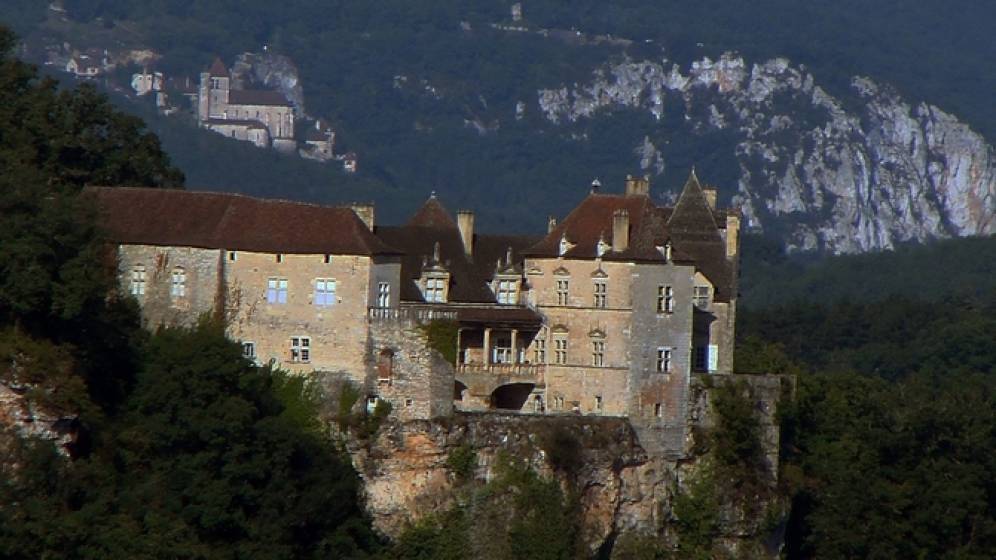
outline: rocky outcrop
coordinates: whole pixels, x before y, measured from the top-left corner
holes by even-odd
[[[538,106],[548,121],[562,125],[577,123],[618,107],[648,111],[658,122],[662,139],[674,133],[716,137],[715,148],[723,150],[740,172],[734,201],[743,207],[746,226],[755,231],[776,230],[793,250],[823,249],[839,253],[889,248],[900,242],[996,233],[996,157],[992,146],[970,128],[937,107],[925,103],[909,104],[889,88],[866,78],[854,78],[848,97],[835,97],[819,86],[805,68],[780,58],[750,65],[741,57],[727,53],[715,61],[704,57],[684,71],[669,61],[625,61],[596,70],[589,83],[538,91]],[[662,146],[660,139],[634,139],[641,167],[659,172],[666,162],[654,145]]]
[[[472,477],[477,485],[492,480],[501,456],[517,458],[545,477],[559,477],[563,486],[573,488],[580,497],[584,541],[593,552],[623,534],[650,534],[666,540],[672,536],[674,517],[672,509],[675,495],[685,491],[707,463],[696,436],[689,437],[686,457],[675,461],[647,453],[629,419],[567,415],[547,416],[486,413],[457,413],[453,417],[430,421],[388,421],[371,441],[351,440],[347,446],[363,482],[364,502],[376,528],[390,537],[397,537],[407,524],[422,517],[446,511],[456,503],[458,483],[448,459],[459,449],[466,446],[474,450],[476,462]],[[761,537],[763,516],[745,514],[743,502],[729,498],[720,512],[720,542],[745,557],[759,558],[776,555],[776,550],[765,550]],[[762,421],[764,446],[770,457],[768,479],[772,480],[777,467],[778,430],[774,418],[775,407],[781,392],[781,380],[776,377],[752,377],[756,407]],[[568,473],[551,466],[558,462],[548,444],[551,433],[569,432],[581,451],[576,470]],[[708,386],[697,382],[690,404],[690,434],[701,434],[711,426]],[[764,510],[769,498],[752,500]]]
[[[252,53],[246,52],[237,57],[232,67],[233,86],[237,89],[246,89],[259,88],[276,90],[283,94],[292,104],[298,117],[306,116],[304,101],[303,90],[297,68],[291,60],[286,56],[269,53]]]
[[[9,381],[0,381],[0,451],[10,443],[6,439],[13,437],[39,439],[52,442],[61,453],[68,456],[77,436],[77,422],[76,417],[52,413],[39,406],[29,398],[30,387],[18,385]]]

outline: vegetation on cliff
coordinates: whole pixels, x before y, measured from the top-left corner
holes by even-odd
[[[217,325],[205,322],[193,330],[162,330],[150,335],[140,328],[135,306],[117,292],[112,256],[107,254],[87,199],[80,196],[81,186],[93,184],[176,188],[184,180],[140,122],[115,110],[90,88],[60,90],[11,55],[12,36],[0,29],[0,382],[21,392],[35,407],[77,422],[79,436],[66,457],[51,442],[18,437],[14,426],[6,426],[0,435],[4,455],[0,470],[0,555],[5,558],[361,558],[379,546],[357,503],[357,477],[349,464],[314,425],[315,403],[299,385],[277,372],[251,365]]]

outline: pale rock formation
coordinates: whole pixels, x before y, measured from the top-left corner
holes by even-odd
[[[740,56],[728,52],[715,60],[706,58],[692,63],[686,72],[669,61],[624,61],[597,69],[588,83],[538,91],[539,110],[550,122],[562,125],[596,117],[599,112],[624,107],[647,111],[661,122],[668,104],[682,104],[687,128],[696,135],[733,128],[739,138],[733,149],[740,171],[734,202],[742,207],[748,229],[777,229],[791,250],[823,249],[842,254],[889,248],[900,242],[996,233],[996,155],[985,139],[942,109],[925,103],[911,105],[887,87],[861,76],[852,79],[852,97],[839,100],[819,86],[805,68],[782,57],[750,65]],[[649,151],[653,140],[648,136],[634,148],[642,168],[659,168],[647,162],[664,161]],[[662,122],[660,126],[674,128],[676,123]]]

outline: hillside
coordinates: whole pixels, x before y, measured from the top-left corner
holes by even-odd
[[[344,147],[361,154],[361,175],[388,190],[370,190],[387,215],[404,214],[393,207],[437,190],[453,207],[474,207],[483,230],[541,230],[548,214],[560,215],[574,204],[595,175],[611,186],[633,171],[649,172],[665,194],[674,193],[693,164],[703,179],[721,187],[721,200],[743,204],[752,228],[784,240],[788,248],[858,252],[929,239],[992,232],[996,194],[994,151],[983,134],[993,134],[992,75],[983,70],[996,55],[985,25],[996,17],[990,5],[964,2],[959,10],[934,2],[878,3],[871,9],[851,0],[817,8],[779,0],[749,6],[634,2],[522,3],[522,19],[513,22],[509,2],[363,3],[240,3],[237,22],[226,16],[226,4],[173,1],[151,4],[111,1],[97,4],[66,0],[67,22],[28,9],[18,20],[19,28],[30,33],[29,45],[84,36],[156,49],[167,74],[195,75],[216,52],[230,61],[237,53],[262,50],[288,55],[298,67],[308,113],[332,120]],[[266,183],[251,178],[237,187],[254,193],[269,189],[291,198],[313,198],[315,187],[288,180]],[[212,164],[176,154],[195,187],[218,177],[199,172]]]

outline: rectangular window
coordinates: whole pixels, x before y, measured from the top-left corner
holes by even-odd
[[[404,401],[404,405],[407,409],[408,408],[412,407],[414,403],[414,400],[410,398],[406,398]]]
[[[596,281],[594,284],[594,307],[599,308],[605,308],[607,303],[607,283],[604,281]]]
[[[670,285],[662,285],[658,287],[657,304],[657,313],[673,313],[674,303],[674,296],[673,287]]]
[[[603,407],[603,401],[601,396],[597,394],[594,398],[594,410],[597,411],[602,411]]]
[[[426,301],[432,303],[445,303],[445,278],[427,278],[425,281],[425,292],[424,296]]]
[[[695,286],[693,294],[693,304],[700,309],[708,309],[710,301],[710,288],[707,286]]]
[[[500,280],[498,284],[497,302],[500,304],[512,305],[517,303],[517,280]]]
[[[315,280],[314,305],[319,306],[331,306],[337,304],[336,287],[336,279],[319,278]]]
[[[273,304],[283,304],[287,303],[288,287],[288,283],[286,278],[270,277],[267,282],[267,302]]]
[[[654,408],[654,416],[659,418],[663,417],[663,404],[661,403],[655,403]]]
[[[228,260],[233,262],[237,260],[237,252],[233,251],[229,251],[228,254]]]
[[[282,263],[283,261],[283,255],[278,253],[278,254],[275,255],[275,261],[278,263]]]
[[[185,297],[185,271],[180,268],[173,270],[171,277],[171,296],[176,297]]]
[[[546,340],[541,338],[535,340],[534,345],[534,357],[537,364],[546,364]]]
[[[250,341],[242,341],[243,356],[250,360],[255,360],[256,356],[255,343]]]
[[[592,366],[600,367],[604,365],[604,360],[605,342],[601,340],[597,340],[592,342]]]
[[[561,410],[564,408],[565,400],[564,402],[564,397],[560,396],[555,396],[554,399],[554,405],[556,409]]]
[[[555,354],[554,356],[555,364],[562,365],[567,363],[568,342],[566,338],[555,338]]]
[[[298,363],[306,363],[310,362],[310,337],[299,336],[301,337],[291,337],[290,350],[291,362]]]
[[[557,304],[563,306],[568,305],[569,287],[569,280],[556,280]]]
[[[694,350],[694,369],[698,371],[702,371],[706,370],[708,363],[708,348],[705,346],[697,346]]]
[[[324,257],[324,263],[327,264],[331,264],[332,262],[332,255],[330,254],[325,254]]]
[[[671,348],[657,348],[656,369],[657,372],[666,373],[670,373],[672,366],[672,358],[673,352]]]
[[[139,265],[134,267],[131,274],[131,294],[133,295],[140,296],[145,294],[146,270],[144,266]]]
[[[386,282],[379,282],[377,290],[377,307],[383,308],[390,307],[391,298],[390,297],[390,284]]]

